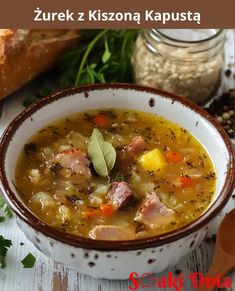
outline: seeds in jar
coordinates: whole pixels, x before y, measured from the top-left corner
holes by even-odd
[[[133,60],[135,79],[136,83],[147,86],[156,87],[180,95],[187,97],[200,104],[204,103],[208,99],[215,93],[219,85],[221,77],[221,73],[224,63],[223,53],[213,54],[209,51],[207,52],[203,51],[198,53],[194,53],[184,47],[179,47],[167,45],[166,43],[157,43],[154,48],[150,49],[144,37],[143,33],[137,38]]]

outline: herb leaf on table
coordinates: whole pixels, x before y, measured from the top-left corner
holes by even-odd
[[[24,268],[33,268],[35,264],[36,259],[34,255],[31,253],[29,253],[21,262]]]
[[[11,240],[5,239],[1,234],[0,236],[0,266],[1,268],[5,268],[6,266],[5,258],[8,251],[8,250],[12,244]]]

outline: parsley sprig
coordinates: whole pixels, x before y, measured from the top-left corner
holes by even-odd
[[[5,239],[1,234],[0,237],[0,266],[1,268],[5,268],[6,266],[5,258],[8,251],[8,250],[12,244],[11,240],[7,239]]]
[[[86,44],[82,48],[64,55],[61,59],[60,63],[62,70],[64,67],[60,81],[60,85],[63,87],[71,86],[72,85],[77,86],[80,84],[101,83],[110,82],[133,82],[133,73],[131,61],[134,43],[138,34],[138,30],[110,30],[106,29],[102,30],[82,30],[82,38]],[[73,72],[72,74],[68,72]]]
[[[3,237],[4,236],[0,235],[0,268],[4,268],[6,267],[6,263],[5,259],[9,248],[11,247],[12,243],[12,241]],[[0,223],[5,221],[7,216],[9,218],[11,218],[13,216],[12,212],[6,202],[1,193],[0,191],[0,212],[3,213],[4,216],[0,216]],[[23,264],[24,268],[30,268],[34,267],[34,266],[36,259],[32,253],[30,253],[20,262]]]
[[[87,30],[81,30],[81,36],[82,42],[77,49],[71,51],[66,53],[60,58],[59,65],[60,70],[59,75],[59,80],[55,85],[55,89],[71,87],[76,87],[82,84],[103,83],[108,83],[125,82],[129,83],[133,82],[133,73],[131,61],[134,44],[139,31],[131,29],[123,30],[111,30],[107,29],[99,30]],[[23,105],[26,107],[52,92],[52,89],[47,87],[42,87],[35,96],[28,97],[23,101]]]

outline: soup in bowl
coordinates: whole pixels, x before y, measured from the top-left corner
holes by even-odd
[[[210,222],[226,203],[233,189],[234,181],[234,164],[230,142],[225,133],[209,115],[200,108],[188,101],[157,90],[131,85],[107,85],[87,86],[63,91],[46,98],[37,104],[27,109],[12,122],[2,137],[1,148],[1,178],[4,195],[16,214],[18,224],[25,234],[42,252],[56,260],[75,268],[80,272],[97,277],[119,279],[127,278],[130,272],[160,272],[171,264],[175,264],[181,257],[191,251],[204,237]]]
[[[210,157],[202,145],[185,129],[156,115],[138,111],[114,109],[101,109],[93,111],[87,111],[68,116],[43,128],[26,143],[16,166],[15,185],[25,204],[42,220],[49,225],[68,233],[89,238],[103,240],[126,240],[159,235],[176,229],[195,220],[209,205],[215,190],[216,174]]]

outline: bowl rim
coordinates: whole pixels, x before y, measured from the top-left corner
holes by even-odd
[[[193,233],[209,223],[222,209],[225,205],[230,197],[233,191],[235,183],[235,174],[234,176],[235,162],[232,144],[229,138],[223,129],[213,117],[203,109],[186,98],[158,89],[133,84],[123,83],[107,83],[103,84],[95,84],[79,86],[57,91],[51,94],[27,108],[12,120],[2,135],[0,145],[0,185],[4,196],[10,207],[19,218],[34,229],[55,240],[76,247],[87,249],[110,251],[136,250],[160,246],[176,241]],[[11,189],[8,183],[5,170],[5,157],[7,149],[15,133],[22,123],[34,113],[43,107],[59,99],[82,92],[87,97],[88,92],[96,90],[103,90],[105,89],[116,89],[131,90],[159,95],[164,98],[171,99],[173,103],[178,102],[190,109],[194,111],[209,122],[217,131],[225,143],[229,154],[229,161],[227,165],[227,171],[223,187],[217,198],[207,210],[194,221],[172,231],[161,235],[133,240],[119,241],[115,241],[95,240],[66,233],[50,226],[45,223],[27,209],[27,207],[18,200],[15,194]]]

